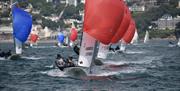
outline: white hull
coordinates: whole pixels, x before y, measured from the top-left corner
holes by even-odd
[[[82,41],[80,49],[80,53],[78,61],[78,66],[86,67],[90,67],[91,63],[93,59],[94,50],[95,48],[96,40],[92,37],[86,33],[84,31]]]
[[[109,45],[105,45],[101,43],[99,44],[99,48],[97,56],[99,58],[106,59],[109,49]]]
[[[15,38],[15,50],[16,54],[22,54],[22,42]]]
[[[146,31],[146,34],[144,38],[144,43],[147,43],[149,40],[149,33],[150,32]]]
[[[70,41],[68,36],[66,36],[65,41],[65,42],[68,46]]]

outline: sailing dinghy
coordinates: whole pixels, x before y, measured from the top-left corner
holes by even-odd
[[[147,30],[144,38],[144,43],[148,43],[149,39],[149,32]]]
[[[180,37],[178,40],[177,46],[180,47]]]
[[[12,55],[10,59],[14,59],[19,58],[19,55],[22,54],[22,44],[26,42],[25,41],[29,38],[28,37],[31,31],[32,25],[32,16],[27,12],[23,10],[16,6],[16,4],[17,4],[19,3],[15,3],[12,7],[12,11],[13,27],[13,34],[15,46],[15,51],[16,55]]]
[[[98,42],[100,43],[100,46],[108,45],[113,43],[117,43],[118,41],[122,39],[123,36],[129,28],[129,25],[133,26],[133,24],[131,24],[131,15],[128,9],[123,0],[86,0],[85,5],[85,10],[84,23],[83,32],[80,50],[80,53],[77,65],[76,67],[69,68],[65,69],[65,73],[70,74],[69,76],[77,78],[79,77],[81,78],[84,76],[95,78],[97,77],[90,75],[92,76],[87,75],[88,73],[88,69],[90,74],[92,73],[93,64],[92,64],[95,59],[97,56],[96,51]],[[81,76],[81,73],[83,73],[83,76]],[[98,77],[96,78],[100,78],[102,77]],[[101,45],[102,42],[103,45]],[[104,56],[105,58],[104,54],[102,57]],[[126,37],[125,40],[126,42]]]
[[[60,32],[59,34],[58,32],[58,38],[57,36],[58,42],[58,46],[61,47],[65,47],[63,46],[64,42],[64,38],[65,38],[64,34]]]

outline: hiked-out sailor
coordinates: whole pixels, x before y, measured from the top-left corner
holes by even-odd
[[[6,54],[3,50],[0,54],[0,57],[3,57],[7,58],[12,55],[11,52],[11,50],[9,50]]]
[[[75,65],[73,61],[72,62],[73,58],[74,57],[69,56],[67,60],[67,66],[70,67],[75,67]]]
[[[62,71],[63,71],[65,67],[65,63],[64,60],[60,54],[57,54],[56,60],[57,59],[59,59],[55,61],[56,66]]]
[[[7,53],[6,52],[4,57],[7,58],[12,55],[11,52],[11,51],[10,49]]]
[[[114,52],[120,50],[120,49],[118,45],[110,45],[109,47],[109,51],[113,51]]]
[[[76,45],[73,47],[74,52],[78,55],[79,55],[80,48]]]
[[[63,58],[60,54],[57,54],[57,58],[55,59],[59,59],[55,61],[56,66],[62,71],[65,69],[63,68],[71,67],[75,67],[75,65],[72,60],[73,58],[72,57],[68,57],[68,59]]]

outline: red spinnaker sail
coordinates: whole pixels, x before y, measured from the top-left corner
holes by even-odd
[[[122,39],[124,42],[129,43],[130,43],[133,38],[133,37],[135,33],[135,28],[136,28],[134,20],[132,19],[128,28],[128,29],[124,35]]]
[[[70,39],[71,41],[75,41],[77,38],[78,33],[77,32],[76,28],[72,28],[71,31]]]
[[[30,41],[34,43],[37,41],[38,37],[38,35],[36,34],[30,34]]]
[[[127,6],[125,6],[125,9],[123,19],[120,25],[120,27],[119,27],[117,32],[116,33],[113,37],[111,41],[113,43],[117,43],[123,36],[127,30],[129,26],[131,19],[131,15]]]
[[[124,22],[126,20],[127,22],[127,19],[125,19],[124,21],[123,17],[124,13],[125,5],[123,0],[86,0],[85,7],[85,14],[84,27],[83,31],[88,33],[89,35],[93,37],[99,41],[104,44],[108,44],[112,42],[111,41],[113,37],[116,33],[116,32],[122,30],[119,27],[123,18]],[[117,35],[117,37],[113,39],[116,40],[120,39]],[[128,25],[124,24],[126,25],[125,27]],[[128,18],[129,20],[129,15]],[[123,25],[122,27],[124,27]]]

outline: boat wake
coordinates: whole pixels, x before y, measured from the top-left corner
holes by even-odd
[[[117,65],[123,65],[127,64],[125,65],[136,64],[149,64],[154,60],[159,60],[163,57],[159,56],[156,56],[158,57],[154,56],[154,57],[146,57],[141,59],[137,61],[132,60],[134,61],[126,61],[128,60],[122,61],[112,61],[114,60],[105,61],[104,64],[105,64],[108,65],[106,64]]]
[[[52,65],[44,66],[47,68],[54,68],[54,67],[53,63]]]
[[[33,56],[29,57],[23,56],[20,58],[24,59],[35,60],[44,59],[44,57],[37,57]]]
[[[0,60],[8,60],[3,57],[0,57]]]
[[[37,49],[44,48],[56,48],[58,46],[34,46],[30,48],[39,48]]]
[[[125,51],[125,54],[142,54],[146,52],[143,51]]]
[[[54,77],[67,77],[69,76],[65,75],[65,72],[61,71],[58,69],[51,69],[51,70],[39,72],[42,74],[43,74]]]

